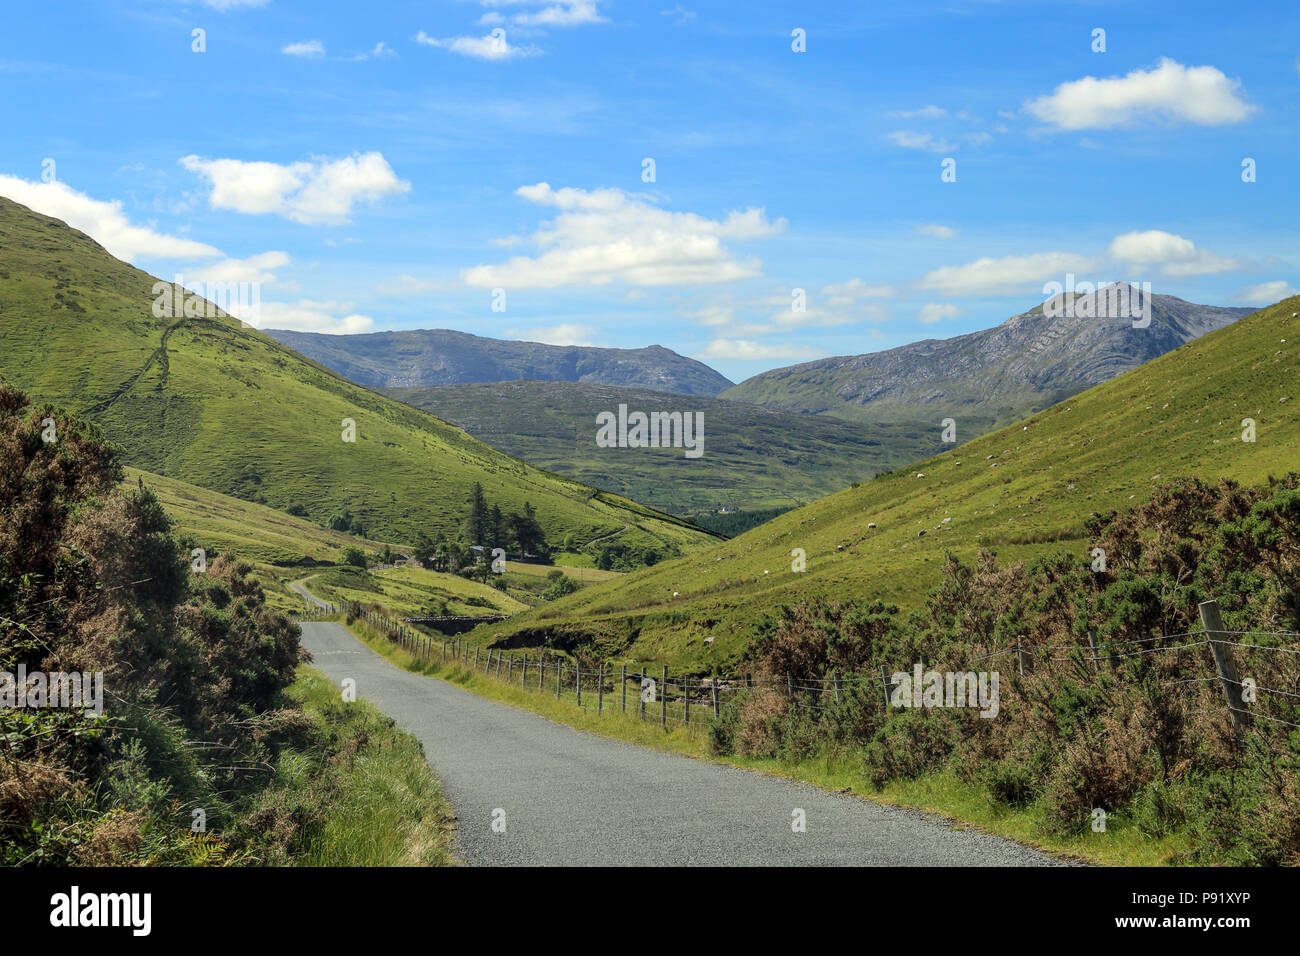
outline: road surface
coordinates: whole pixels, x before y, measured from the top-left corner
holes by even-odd
[[[971,830],[957,830],[942,819],[757,773],[643,748],[569,728],[533,714],[477,696],[445,682],[398,669],[357,640],[340,623],[303,623],[303,642],[317,666],[336,682],[354,678],[358,695],[371,701],[419,739],[457,815],[456,853],[470,865],[1048,865],[1059,862],[1041,852]],[[795,811],[802,811],[807,830],[794,833]]]

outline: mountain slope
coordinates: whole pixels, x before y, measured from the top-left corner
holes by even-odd
[[[1050,549],[1068,548],[1083,558],[1089,546],[1082,527],[1086,515],[1139,503],[1162,479],[1193,475],[1212,481],[1224,476],[1251,483],[1300,469],[1300,296],[1263,310],[1023,421],[927,460],[788,513],[712,549],[626,577],[614,588],[601,585],[493,628],[490,636],[526,643],[548,634],[554,643],[600,641],[606,653],[679,663],[722,663],[739,655],[755,634],[758,621],[779,606],[813,594],[870,600],[875,597],[913,607],[936,585],[946,551],[971,559],[980,548],[996,550],[1003,559],[1021,558]],[[792,572],[791,550],[806,550],[807,571]],[[1256,421],[1256,441],[1242,441],[1244,418]]]
[[[825,416],[802,416],[743,403],[584,383],[519,381],[498,383],[384,390],[385,394],[424,409],[500,449],[536,465],[673,513],[712,511],[724,506],[750,510],[803,504],[941,449],[939,429],[909,424],[856,425]],[[705,424],[704,456],[688,460],[678,448],[601,448],[596,446],[597,413],[617,410],[621,403],[634,410],[700,412]]]
[[[582,382],[644,388],[689,395],[716,395],[733,384],[710,367],[657,345],[638,349],[620,349],[579,346],[555,346],[529,342],[486,338],[451,330],[409,330],[347,335],[331,335],[270,329],[266,334],[357,383],[371,388],[437,386],[471,382],[493,382],[523,379]]]
[[[1099,292],[1073,298],[1073,315],[1047,318],[1042,304],[995,327],[944,340],[927,340],[876,353],[824,359],[762,373],[724,392],[721,397],[799,412],[818,412],[855,421],[920,420],[937,423],[951,416],[957,423],[959,440],[963,441],[1060,401],[1250,314],[1251,309],[1196,305],[1171,296],[1153,295],[1149,327],[1134,328],[1131,318],[1087,318],[1077,315],[1105,311],[1105,294]]]
[[[170,319],[152,315],[154,278],[111,257],[95,241],[60,222],[0,198],[0,376],[41,400],[60,404],[97,422],[135,467],[284,510],[296,504],[318,523],[346,507],[373,537],[412,542],[419,532],[457,531],[473,482],[482,482],[488,501],[509,512],[531,501],[548,536],[573,535],[580,540],[612,533],[667,554],[698,547],[711,539],[705,533],[639,505],[540,470],[505,455],[428,414],[366,390],[303,358],[291,349],[229,317]],[[344,442],[345,419],[355,422],[356,441]]]

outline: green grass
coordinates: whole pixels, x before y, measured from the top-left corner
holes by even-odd
[[[549,538],[558,542],[571,533],[580,541],[628,528],[622,540],[668,553],[686,553],[715,539],[687,523],[516,460],[431,415],[355,385],[229,316],[171,319],[152,315],[154,277],[115,259],[83,234],[8,200],[0,199],[0,294],[6,347],[0,354],[0,378],[27,391],[35,400],[60,405],[97,423],[134,467],[284,511],[299,505],[316,525],[345,508],[360,519],[369,535],[395,541],[414,541],[420,531],[457,533],[473,482],[481,482],[489,502],[507,511],[522,511],[525,501],[532,503]],[[356,442],[343,442],[344,419],[355,421]]]
[[[395,617],[420,617],[440,601],[446,601],[448,614],[464,616],[481,616],[516,613],[527,609],[528,605],[493,587],[452,574],[411,567],[399,567],[356,574],[357,569],[340,569],[315,573],[302,581],[313,594],[339,606],[349,601],[380,605]],[[488,602],[490,606],[468,603],[470,598]]]
[[[643,721],[629,699],[629,713],[621,712],[619,700],[611,695],[602,714],[596,712],[595,695],[587,691],[579,708],[574,694],[567,690],[557,698],[551,685],[540,692],[531,680],[528,689],[460,662],[421,659],[388,640],[381,631],[360,620],[347,626],[357,638],[397,667],[432,678],[441,679],[478,695],[528,711],[567,726],[662,751],[776,775],[838,792],[847,790],[864,799],[936,813],[982,831],[1073,858],[1105,865],[1148,866],[1168,864],[1176,853],[1187,848],[1182,836],[1150,838],[1119,816],[1109,818],[1106,832],[1065,838],[1046,831],[1040,807],[1010,808],[993,803],[982,789],[945,772],[904,781],[891,781],[878,791],[869,784],[850,755],[825,755],[797,762],[739,757],[713,757],[709,751],[705,719],[688,727],[670,721],[667,731],[661,727],[655,704]]]
[[[912,466],[790,512],[712,549],[634,573],[612,584],[596,586],[476,632],[471,639],[486,643],[514,635],[528,644],[561,629],[570,641],[588,634],[608,651],[676,665],[711,660],[722,666],[742,656],[763,614],[816,593],[839,599],[881,600],[916,607],[938,582],[945,551],[970,559],[982,548],[1014,561],[1060,547],[1086,556],[1082,522],[1089,513],[1125,508],[1146,499],[1158,482],[1175,476],[1228,477],[1250,484],[1300,468],[1300,323],[1300,296],[1265,309],[1021,422]],[[1242,419],[1256,419],[1256,442],[1242,442]],[[793,572],[791,550],[806,551],[807,571]],[[624,642],[623,648],[609,648],[612,636]]]
[[[397,728],[392,720],[363,699],[343,705],[339,690],[316,668],[301,666],[288,695],[310,715],[325,723],[336,738],[357,741],[357,750],[348,753],[346,763],[329,768],[334,788],[324,807],[323,821],[294,861],[298,866],[443,866],[457,863],[451,850],[454,812],[444,797],[417,738]],[[290,788],[318,772],[316,755],[300,754],[287,756],[278,769],[276,785]]]
[[[941,449],[940,431],[929,423],[852,424],[829,417],[779,411],[741,402],[574,382],[516,381],[383,390],[389,395],[438,415],[498,448],[544,468],[676,514],[732,507],[745,509],[786,508],[804,504]],[[701,459],[687,459],[680,448],[600,448],[595,444],[597,414],[604,411],[616,412],[621,403],[630,410],[703,413],[705,449]]]

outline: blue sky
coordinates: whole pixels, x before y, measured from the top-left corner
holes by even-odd
[[[332,332],[434,327],[499,337],[631,347],[657,343],[708,362],[732,379],[825,355],[855,354],[991,326],[1041,301],[1046,282],[1150,280],[1154,290],[1213,304],[1268,304],[1298,287],[1300,7],[1290,2],[1252,3],[713,3],[622,0],[445,0],[438,2],[262,0],[52,2],[8,5],[0,38],[0,194],[68,220],[141,268],[168,279],[261,282],[261,324]],[[955,160],[956,181],[941,181],[943,161]],[[1254,160],[1255,182],[1243,182],[1243,160]]]

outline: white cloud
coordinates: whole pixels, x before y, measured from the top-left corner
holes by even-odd
[[[1154,69],[1137,69],[1122,77],[1100,78],[1089,76],[1059,85],[1052,94],[1039,97],[1025,104],[1025,109],[1036,118],[1059,128],[1068,130],[1105,129],[1136,124],[1143,121],[1184,122],[1199,125],[1220,125],[1242,122],[1258,109],[1240,97],[1240,81],[1230,79],[1213,66],[1188,67],[1166,57]]]
[[[891,111],[886,115],[896,118],[942,118],[948,115],[946,110],[934,105],[929,105],[913,110],[907,110]]]
[[[1274,280],[1251,286],[1239,292],[1235,298],[1239,301],[1253,305],[1268,305],[1300,294],[1286,280]]]
[[[665,9],[660,11],[662,16],[673,17],[675,25],[682,25],[696,18],[696,12],[687,9],[678,4],[670,9]]]
[[[314,39],[287,44],[280,51],[286,55],[309,58],[316,58],[323,57],[326,52],[325,47],[321,41]]]
[[[939,224],[927,223],[918,225],[915,230],[916,234],[937,238],[952,238],[956,236],[957,231],[950,227]]]
[[[590,346],[596,344],[594,337],[599,331],[593,327],[577,324],[559,324],[554,326],[536,327],[521,330],[517,329],[506,330],[504,334],[511,338],[518,340],[560,346]]]
[[[273,213],[306,225],[331,225],[346,224],[356,202],[376,200],[384,196],[406,192],[411,185],[399,179],[380,152],[371,152],[333,160],[321,159],[284,165],[267,162],[248,162],[232,159],[209,160],[192,155],[179,160],[185,168],[206,177],[213,185],[208,201],[213,207],[251,214]]]
[[[753,360],[804,360],[824,357],[827,353],[810,346],[805,346],[782,344],[766,344],[737,339],[715,339],[709,343],[703,351],[697,354],[698,358]]]
[[[963,310],[955,305],[944,303],[925,303],[918,314],[918,320],[925,324],[932,324],[945,319],[954,318],[963,314]]]
[[[1068,272],[1082,272],[1093,266],[1093,261],[1077,254],[1053,251],[1022,256],[1011,256],[999,258],[984,257],[961,266],[944,266],[926,273],[917,283],[919,287],[935,291],[950,297],[988,294],[1006,291],[1023,291],[1025,286],[1042,285],[1045,281]]]
[[[336,334],[356,333],[369,331],[374,323],[371,317],[351,312],[354,303],[333,301],[317,301],[302,299],[295,303],[262,302],[259,317],[254,324],[259,328],[284,329],[297,331]]]
[[[276,275],[272,270],[288,265],[292,259],[287,253],[280,251],[269,251],[242,259],[230,258],[196,267],[185,275],[187,286],[192,278],[196,282],[208,283],[255,282],[265,285],[276,282]]]
[[[1113,260],[1136,267],[1158,267],[1166,277],[1184,277],[1233,271],[1248,266],[1243,260],[1221,257],[1206,250],[1197,248],[1191,240],[1159,229],[1140,232],[1135,231],[1116,237],[1108,248],[1108,253]]]
[[[139,257],[170,259],[196,259],[220,256],[221,252],[213,246],[187,239],[161,234],[152,229],[132,224],[124,212],[120,200],[106,201],[96,200],[59,182],[29,182],[16,177],[0,174],[0,194],[35,211],[64,221],[88,235],[119,259],[132,263]]]
[[[607,22],[599,13],[597,7],[597,0],[571,0],[571,2],[564,2],[548,5],[534,13],[520,13],[512,18],[514,23],[527,26],[565,27]]]
[[[503,31],[497,36],[471,37],[465,36],[442,39],[430,37],[421,30],[414,39],[417,43],[437,48],[446,49],[453,53],[473,58],[492,61],[531,56],[540,53],[540,49],[533,46],[522,47],[509,45]]]
[[[761,275],[761,264],[756,260],[738,260],[722,245],[722,239],[755,239],[775,235],[786,226],[784,218],[771,223],[761,208],[730,212],[724,219],[714,220],[691,213],[671,212],[657,207],[649,198],[615,189],[584,190],[573,188],[553,189],[547,182],[518,188],[516,194],[531,202],[560,209],[560,214],[529,237],[539,250],[537,257],[517,256],[500,265],[480,265],[462,272],[462,280],[470,286],[511,288],[574,285],[597,286],[617,282],[643,286],[721,282]]]
[[[936,152],[952,152],[958,147],[948,139],[936,139],[931,133],[920,133],[904,131],[896,131],[888,134],[888,138],[898,146],[905,148],[931,151]]]
[[[896,292],[893,286],[886,284],[869,284],[856,277],[842,283],[827,285],[820,290],[821,294],[826,297],[829,305],[839,307],[850,305],[863,298],[886,298],[894,296]]]

